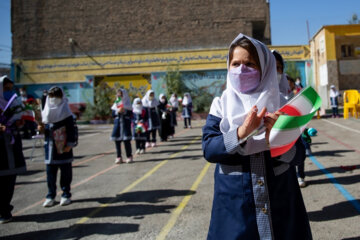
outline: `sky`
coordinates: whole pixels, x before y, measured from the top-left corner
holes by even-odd
[[[309,24],[310,39],[322,26],[327,25],[346,24],[355,12],[360,17],[360,0],[276,0],[270,0],[270,10],[271,32],[272,45],[303,45],[308,44],[307,20]],[[11,0],[0,0],[0,27],[1,31],[0,38],[0,65],[4,64],[10,64],[11,60],[11,39],[10,16],[10,4]]]

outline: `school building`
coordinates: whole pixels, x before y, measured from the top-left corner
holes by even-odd
[[[335,25],[323,26],[313,37],[310,42],[311,56],[313,64],[314,77],[312,82],[309,83],[315,87],[322,99],[322,110],[330,108],[329,91],[331,85],[335,85],[340,92],[350,89],[355,89],[360,90],[360,24],[350,24],[346,25]]]

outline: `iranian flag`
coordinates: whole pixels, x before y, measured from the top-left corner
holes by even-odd
[[[275,123],[270,133],[269,140],[270,146],[271,156],[274,157],[281,155],[285,153],[293,146],[308,124],[313,117],[316,111],[320,108],[321,104],[321,98],[317,93],[312,87],[308,86],[300,92],[292,99],[285,105],[279,109],[280,112],[284,112],[285,114],[280,116]]]

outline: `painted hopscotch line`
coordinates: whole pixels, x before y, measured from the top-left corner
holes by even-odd
[[[321,170],[332,183],[335,187],[345,198],[347,200],[351,203],[356,210],[360,213],[360,202],[353,197],[341,184],[339,184],[335,177],[327,170],[326,169],[314,156],[310,155],[309,157],[314,164]]]
[[[144,175],[132,183],[116,195],[118,196],[116,197],[115,197],[106,203],[101,205],[96,209],[91,212],[86,216],[82,218],[78,221],[73,226],[70,231],[74,231],[80,224],[84,224],[94,216],[105,208],[109,206],[110,204],[115,202],[119,196],[120,195],[129,192],[139,184],[148,178],[170,160],[175,157],[179,154],[184,150],[185,150],[192,144],[196,141],[201,138],[201,136],[197,136],[196,138],[192,140],[189,144],[184,146],[177,152],[172,154],[167,160],[163,160],[150,170]]]
[[[204,167],[200,173],[190,189],[188,194],[186,195],[172,214],[167,224],[165,225],[156,239],[159,240],[164,240],[168,234],[174,226],[178,218],[190,200],[192,196],[191,192],[192,192],[196,191],[199,185],[206,174],[211,164],[210,163],[206,163]]]
[[[72,186],[72,190],[73,189],[91,180],[96,177],[101,175],[109,171],[118,166],[119,165],[113,165],[91,176]],[[42,199],[29,206],[19,210],[13,214],[13,216],[17,216],[23,213],[28,210],[33,208],[41,204],[45,201],[45,198]],[[188,129],[184,129],[177,134],[175,134],[176,136],[188,131]],[[105,154],[102,154],[94,157],[92,157],[96,159],[100,157],[105,156]],[[93,159],[88,159],[81,162],[82,163],[92,160],[95,160]],[[36,179],[41,179],[46,177],[46,175]],[[62,192],[58,192],[56,196],[59,196],[61,193]],[[135,158],[138,155],[134,155],[134,160]],[[153,148],[149,150],[151,151]],[[161,145],[162,143],[158,144]],[[77,164],[80,165],[80,164],[81,163]]]

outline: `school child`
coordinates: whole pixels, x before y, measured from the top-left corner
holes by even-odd
[[[14,207],[10,204],[13,196],[17,174],[24,173],[26,170],[25,160],[23,155],[22,142],[20,132],[20,128],[22,124],[21,118],[21,114],[23,107],[21,100],[15,93],[13,89],[14,85],[12,81],[6,76],[2,76],[0,79],[0,151],[1,155],[0,160],[0,190],[1,194],[0,201],[0,222],[1,224],[9,222],[12,220],[12,216],[11,212]]]
[[[205,159],[210,162],[216,163],[213,205],[208,235],[208,239],[312,239],[309,222],[294,168],[291,164],[296,156],[297,145],[281,156],[275,158],[271,158],[268,145],[269,139],[269,133],[276,120],[281,113],[277,111],[280,106],[280,100],[279,87],[276,75],[276,60],[265,44],[240,33],[231,44],[229,49],[228,60],[227,86],[221,97],[216,97],[213,101],[203,131],[202,145]],[[260,130],[262,126],[266,127],[264,131]]]
[[[169,136],[171,131],[170,106],[168,103],[166,96],[164,94],[160,94],[159,97],[159,104],[158,106],[159,116],[161,116],[160,125],[160,135],[161,141],[167,141],[168,137]]]
[[[169,100],[171,108],[170,111],[170,122],[171,126],[169,134],[170,134],[169,138],[173,138],[175,133],[175,128],[177,125],[177,115],[176,115],[178,110],[179,104],[179,102],[177,98],[177,96],[174,92],[174,94],[172,94]]]
[[[147,133],[146,148],[150,147],[156,147],[156,130],[160,128],[160,119],[158,113],[157,107],[159,103],[158,102],[155,98],[155,94],[153,90],[148,90],[145,96],[143,97],[142,102],[143,106],[146,110],[149,118],[148,125]],[[151,140],[151,145],[150,143]]]
[[[69,107],[67,97],[66,99],[61,88],[55,86],[49,89],[44,108],[41,113],[42,117],[42,121],[45,125],[45,159],[48,189],[48,193],[42,207],[51,207],[55,205],[56,189],[56,182],[58,169],[60,169],[60,185],[63,192],[61,197],[60,204],[62,207],[71,203],[71,195],[72,169],[73,153],[72,149],[76,144],[76,134],[74,118],[72,113]]]
[[[135,98],[133,102],[133,131],[134,137],[136,144],[136,154],[141,154],[145,153],[146,132],[148,124],[148,118],[147,111],[143,108],[142,103],[140,98]]]
[[[191,128],[191,124],[192,108],[192,99],[189,93],[185,93],[182,101],[182,105],[183,109],[182,112],[182,116],[184,120],[184,128],[188,128],[187,127]]]
[[[338,107],[338,97],[340,97],[340,95],[338,91],[336,89],[335,85],[331,85],[330,88],[330,101],[332,109],[332,117],[335,118],[335,117],[339,118]]]
[[[124,145],[126,153],[126,163],[130,163],[133,162],[132,150],[131,145],[132,134],[131,128],[132,112],[132,108],[130,99],[126,90],[124,89],[118,89],[116,95],[116,99],[114,103],[111,107],[114,119],[114,125],[111,137],[111,140],[115,142],[117,156],[115,160],[115,164],[119,164],[125,162],[122,157],[121,148],[121,142],[124,142]]]
[[[288,99],[288,96],[291,90],[287,79],[287,75],[284,72],[284,61],[280,53],[275,50],[272,51],[272,52],[275,57],[276,61],[277,79],[278,81],[280,94],[284,97],[282,98],[286,100]],[[280,102],[280,105],[282,105],[286,104],[286,102]]]

